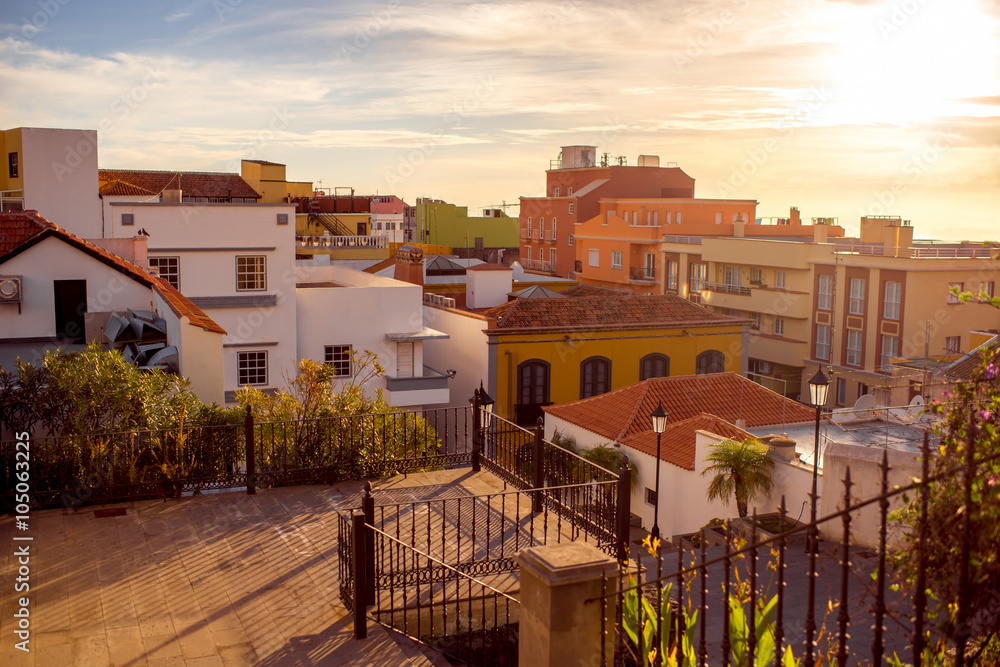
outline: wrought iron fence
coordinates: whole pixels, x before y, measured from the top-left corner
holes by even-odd
[[[977,469],[1000,460],[1000,454],[974,458],[970,439],[967,464],[931,475],[931,452],[925,435],[922,475],[911,484],[889,488],[887,454],[881,461],[881,493],[865,500],[852,496],[850,468],[844,477],[841,509],[806,525],[789,519],[782,499],[777,534],[763,533],[754,514],[750,528],[753,539],[741,541],[727,522],[724,546],[711,548],[703,538],[697,550],[678,550],[674,567],[661,552],[633,553],[633,560],[621,560],[617,586],[606,578],[607,594],[587,602],[600,605],[603,619],[615,618],[616,635],[602,637],[602,642],[614,642],[614,665],[664,664],[663,655],[674,651],[680,665],[784,664],[787,650],[794,654],[793,664],[880,665],[893,658],[918,667],[925,664],[993,664],[991,658],[975,663],[985,645],[971,646],[971,598],[983,594],[970,583],[970,563],[996,554],[989,545],[984,553],[973,553],[977,538],[970,534],[969,510],[982,488],[974,480]],[[956,560],[961,563],[957,584],[957,624],[931,625],[927,615],[950,601],[930,599],[927,588],[928,562],[928,505],[933,484],[954,479],[962,489],[965,510],[954,520],[964,522],[966,538],[954,546]],[[914,493],[918,509],[913,539],[916,582],[911,588],[895,586],[888,543],[890,501]],[[878,545],[875,551],[852,545],[852,526],[863,509],[878,512]],[[820,541],[821,525],[834,542]],[[603,643],[601,665],[607,664]],[[1000,599],[1000,592],[992,591],[993,599]]]
[[[31,463],[30,506],[36,508],[115,502],[201,493],[207,490],[245,487],[250,494],[260,487],[318,483],[471,464],[469,408],[444,408],[418,412],[397,412],[322,419],[256,423],[248,410],[243,423],[156,430],[111,432],[30,439]],[[17,440],[0,441],[0,512],[13,510],[17,485],[15,458]],[[21,430],[32,431],[26,424]]]

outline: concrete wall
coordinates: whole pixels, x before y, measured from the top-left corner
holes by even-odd
[[[425,325],[451,335],[448,341],[430,341],[425,351],[425,364],[442,372],[452,368],[458,372],[450,382],[450,399],[447,405],[437,405],[432,407],[463,407],[469,405],[469,400],[482,381],[488,392],[496,399],[495,389],[489,376],[490,354],[486,336],[482,331],[488,327],[485,319],[468,313],[424,304]]]
[[[35,209],[48,220],[83,238],[101,237],[101,206],[98,194],[97,130],[87,130],[43,128],[20,128],[21,150],[19,158],[26,209]]]
[[[178,373],[191,381],[191,388],[202,402],[224,404],[225,383],[223,357],[223,334],[207,331],[197,326],[192,326],[187,317],[178,317],[160,295],[153,291],[153,305],[156,312],[166,321],[168,341],[178,348]]]

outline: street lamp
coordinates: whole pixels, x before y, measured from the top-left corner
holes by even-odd
[[[816,520],[818,492],[817,486],[818,470],[820,426],[821,411],[826,402],[829,389],[829,381],[819,368],[816,373],[809,381],[810,400],[816,410],[815,425],[814,454],[812,481],[812,494],[811,523],[815,524]]]
[[[662,403],[655,409],[651,415],[653,429],[657,436],[656,467],[656,474],[654,498],[655,502],[654,507],[654,520],[651,532],[651,536],[654,540],[659,538],[658,514],[659,504],[660,468],[661,436],[666,427],[668,414],[663,408]]]
[[[480,387],[476,389],[470,402],[473,407],[473,443],[472,466],[473,472],[478,472],[480,468],[480,460],[485,432],[489,430],[496,401],[486,393],[482,381]]]

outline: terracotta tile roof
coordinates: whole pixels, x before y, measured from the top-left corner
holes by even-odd
[[[32,211],[5,212],[0,217],[0,257],[4,256],[37,234],[41,233],[45,229],[54,225]]]
[[[543,408],[544,412],[618,442],[623,438],[650,430],[652,413],[660,403],[668,413],[671,424],[706,412],[734,424],[741,418],[748,428],[814,421],[815,413],[812,408],[782,396],[734,373],[708,374],[650,379],[591,398]]]
[[[601,295],[608,296],[637,296],[636,292],[632,290],[624,288],[617,288],[587,284],[580,283],[562,291],[565,296],[577,297],[588,296],[597,296]]]
[[[995,355],[1000,348],[1000,336],[996,336],[938,372],[948,377],[966,381],[971,379],[974,373],[978,371],[986,355]]]
[[[580,296],[574,298],[552,299],[518,299],[487,310],[485,315],[497,318],[497,329],[561,329],[571,327],[611,328],[630,327],[634,328],[639,325],[680,327],[684,326],[741,325],[745,320],[714,313],[685,299],[672,295],[616,295]]]
[[[470,266],[465,270],[470,271],[513,271],[510,267],[503,264],[495,263],[482,263]]]
[[[703,413],[702,414],[668,425],[661,437],[660,456],[662,460],[687,470],[695,470],[695,457],[696,431],[705,430],[727,439],[743,440],[755,437],[744,430],[714,415]],[[650,429],[646,432],[630,435],[620,440],[621,444],[655,457],[657,444],[656,433]]]
[[[226,331],[186,297],[162,279],[151,274],[134,264],[109,251],[66,231],[38,214],[37,211],[30,210],[13,213],[0,213],[0,232],[5,232],[8,228],[16,231],[21,229],[22,241],[7,250],[6,232],[3,237],[5,241],[0,247],[4,249],[0,254],[0,264],[46,238],[53,236],[71,245],[140,283],[157,291],[176,314],[189,317],[191,324],[207,330],[225,335]],[[27,233],[33,225],[35,233]]]
[[[226,173],[99,169],[100,195],[155,196],[167,189],[180,189],[185,197],[227,198],[231,197],[260,199],[260,195],[238,174]]]

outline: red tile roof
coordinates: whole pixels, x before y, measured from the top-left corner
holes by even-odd
[[[100,195],[155,196],[168,189],[181,189],[184,196],[218,198],[248,198],[259,199],[260,195],[238,174],[228,173],[99,169]]]
[[[672,424],[707,412],[733,424],[742,419],[747,428],[814,421],[815,413],[812,408],[786,398],[734,373],[709,374],[650,379],[591,398],[542,408],[547,413],[615,441],[650,430],[652,413],[660,403],[667,412]]]
[[[209,331],[225,335],[226,331],[186,297],[161,278],[154,276],[133,263],[90,242],[70,233],[39,215],[36,211],[28,210],[19,212],[0,213],[0,230],[3,234],[3,241],[0,245],[0,264],[46,238],[53,236],[86,253],[142,284],[152,288],[161,296],[175,313],[189,318],[191,324]],[[12,230],[12,238],[19,234],[20,241],[8,248],[6,231]]]
[[[497,329],[560,329],[572,327],[609,328],[637,328],[641,325],[660,328],[665,326],[678,327],[688,326],[741,325],[745,320],[718,314],[682,298],[672,295],[655,295],[647,296],[614,294],[557,299],[518,299],[487,310],[484,314],[497,319]]]
[[[626,288],[616,288],[582,283],[573,286],[561,292],[566,296],[578,297],[587,296],[637,296],[636,292]]]
[[[701,414],[669,425],[661,436],[660,456],[662,460],[687,470],[695,470],[695,457],[696,431],[705,430],[727,439],[743,440],[753,438],[753,435],[723,419],[707,413]],[[627,436],[621,440],[621,444],[655,457],[657,446],[657,437],[653,430]]]
[[[0,217],[0,257],[4,256],[37,234],[41,233],[45,229],[54,225],[32,211],[5,212]]]
[[[1000,348],[1000,336],[996,336],[939,371],[939,373],[948,377],[965,381],[969,381],[981,367],[986,356],[995,356]]]

